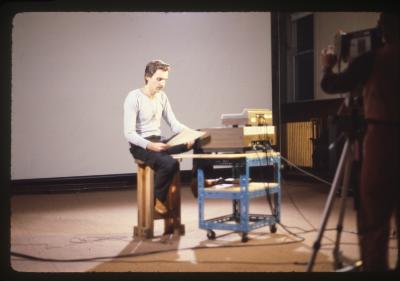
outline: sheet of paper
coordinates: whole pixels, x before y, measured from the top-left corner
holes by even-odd
[[[220,184],[212,186],[212,188],[217,189],[223,189],[235,186],[232,184]]]
[[[169,144],[167,145],[173,146],[189,142],[190,141],[194,141],[194,140],[203,136],[207,133],[202,131],[188,130],[183,130],[182,132],[178,134],[166,143]]]

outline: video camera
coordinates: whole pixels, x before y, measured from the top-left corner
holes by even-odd
[[[344,62],[348,62],[368,51],[375,50],[383,45],[382,38],[382,34],[380,29],[376,27],[376,28],[367,29],[353,32],[349,33],[340,33],[335,36],[335,51],[337,55],[339,60],[343,60]]]

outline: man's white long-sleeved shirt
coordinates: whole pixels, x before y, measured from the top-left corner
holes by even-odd
[[[128,142],[146,149],[148,142],[150,141],[144,138],[154,135],[161,135],[161,118],[164,119],[174,133],[178,133],[187,128],[187,127],[179,122],[174,115],[167,96],[163,91],[158,92],[152,97],[145,95],[139,88],[130,92],[125,99],[124,104],[124,134]]]

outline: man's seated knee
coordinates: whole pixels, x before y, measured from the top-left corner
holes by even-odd
[[[179,169],[179,162],[175,159],[171,158],[170,160],[165,162],[162,168],[170,174],[172,175],[176,173]]]
[[[174,173],[178,171],[179,171],[179,164],[178,160],[174,159],[173,159],[174,161],[173,162],[172,169],[171,169]]]

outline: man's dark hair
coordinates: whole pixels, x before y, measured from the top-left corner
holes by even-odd
[[[160,60],[153,60],[146,65],[144,79],[145,77],[145,82],[147,85],[147,81],[146,77],[152,77],[156,71],[160,69],[164,71],[168,71],[170,67],[170,65]]]
[[[386,42],[391,43],[398,41],[400,37],[399,19],[399,15],[396,13],[383,12],[380,15],[378,23],[378,26],[382,33],[386,41]]]

